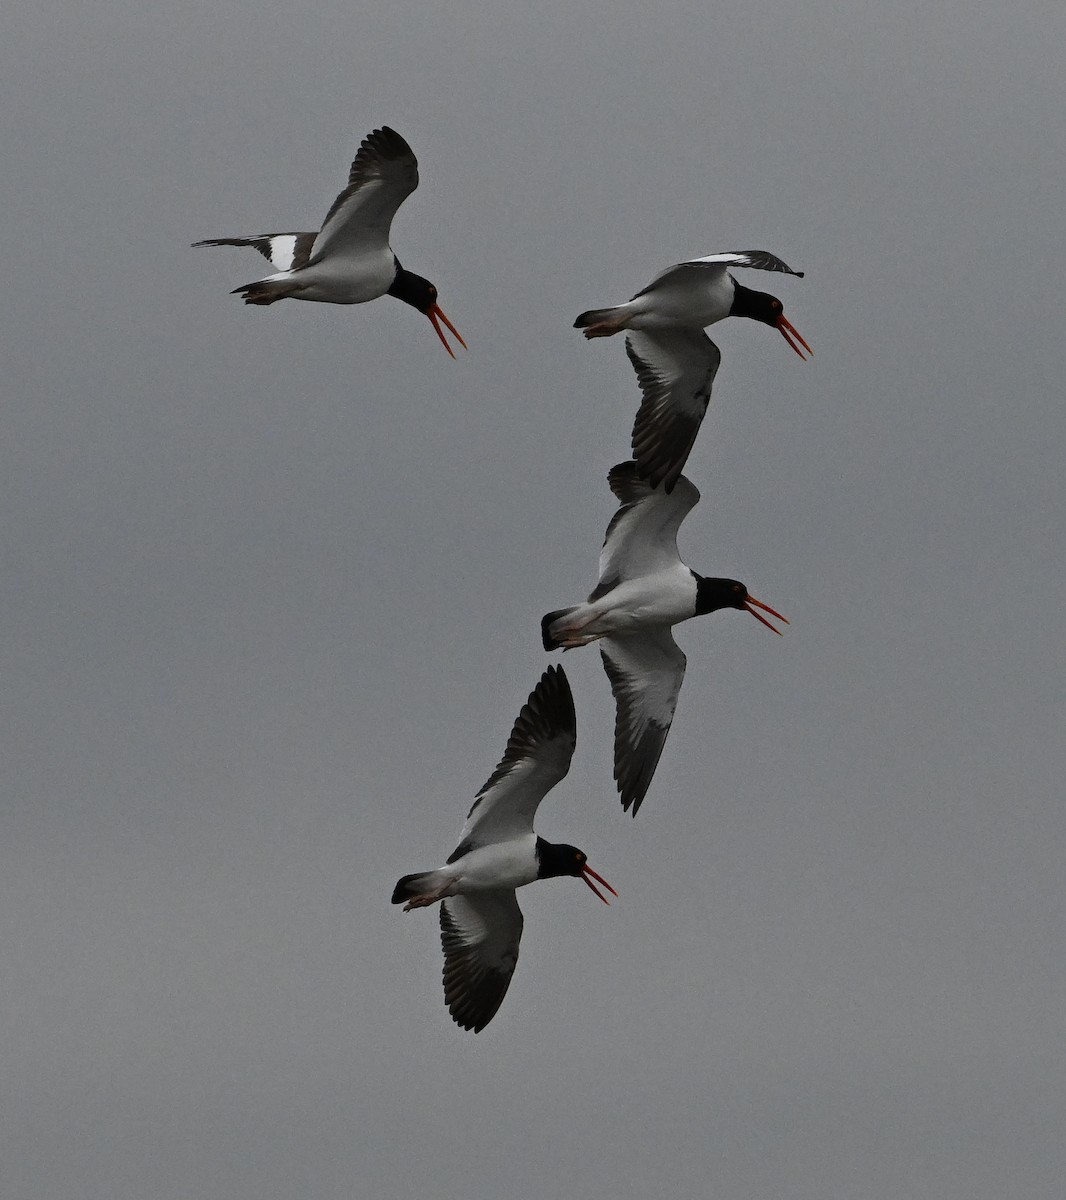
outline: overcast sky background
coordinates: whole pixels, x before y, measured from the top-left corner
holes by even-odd
[[[1058,3],[811,3],[440,5],[98,3],[52,9],[13,0],[0,37],[4,370],[0,513],[4,791],[0,867],[0,1191],[12,1200],[694,1200],[1059,1200],[1066,1169],[1064,674],[1063,186],[1066,10]],[[765,326],[733,321],[714,332],[724,360],[687,473],[704,493],[680,537],[693,568],[739,578],[793,621],[780,640],[740,613],[704,618],[677,631],[690,664],[671,738],[639,818],[623,816],[611,778],[612,701],[595,649],[565,655],[579,712],[572,773],[540,809],[539,832],[581,846],[621,894],[608,910],[571,879],[526,888],[523,954],[502,1012],[478,1037],[455,1028],[444,1009],[436,913],[403,914],[387,902],[398,875],[440,863],[542,669],[539,616],[587,594],[613,503],[604,476],[627,452],[638,391],[619,339],[588,344],[569,326],[583,308],[620,301],[679,258],[748,247],[775,251],[807,278],[742,277],[774,292],[817,354],[806,366]],[[388,122],[418,153],[423,180],[392,231],[403,264],[430,278],[471,349],[451,363],[423,318],[404,305],[244,307],[229,290],[266,273],[253,251],[188,249],[199,238],[319,226],[366,131]]]

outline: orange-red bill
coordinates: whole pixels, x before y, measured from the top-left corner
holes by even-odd
[[[454,359],[455,355],[448,343],[440,327],[440,321],[448,328],[465,350],[468,348],[461,335],[439,307],[434,304],[427,312],[436,333],[447,351]]]
[[[612,886],[601,876],[586,864],[582,869],[582,873],[581,877],[587,885],[605,904],[609,904],[609,900],[597,889],[595,885],[589,877],[590,876],[598,882],[604,887],[613,895],[617,897],[619,895]]]
[[[755,607],[762,609],[787,625],[791,623],[784,616],[769,606],[749,595],[744,605],[744,609],[777,634],[782,635],[782,631],[778,629],[759,613],[755,611]]]
[[[791,348],[806,362],[805,356],[799,345],[803,346],[812,357],[813,351],[805,340],[783,314],[778,317],[777,327]]]

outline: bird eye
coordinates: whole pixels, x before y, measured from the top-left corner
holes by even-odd
[[[734,584],[732,589],[734,593],[739,594],[744,591],[743,585],[739,583]]]

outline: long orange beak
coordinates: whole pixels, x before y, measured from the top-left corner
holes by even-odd
[[[468,348],[462,337],[437,304],[435,304],[426,311],[429,318],[437,335],[448,352],[454,360],[455,355],[448,343],[440,327],[440,321],[448,328],[465,350]]]
[[[778,318],[776,326],[792,349],[806,362],[806,359],[799,345],[806,349],[809,355],[813,356],[813,351],[805,340],[788,320],[781,314]]]
[[[610,903],[605,896],[601,894],[592,881],[593,878],[617,898],[618,894],[612,886],[601,876],[586,864],[582,869],[582,873],[581,877],[590,889],[606,904]]]
[[[782,631],[775,627],[755,609],[757,607],[769,613],[786,625],[790,623],[784,616],[769,606],[749,595],[743,607],[757,619],[777,634],[782,635]]]

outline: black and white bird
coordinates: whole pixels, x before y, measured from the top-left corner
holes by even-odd
[[[366,135],[350,168],[347,187],[337,196],[319,232],[293,232],[213,239],[197,242],[194,246],[249,246],[261,252],[278,272],[234,290],[249,304],[268,305],[285,298],[336,304],[359,304],[387,294],[397,297],[428,317],[449,354],[455,357],[441,328],[442,322],[465,349],[465,342],[437,304],[437,290],[431,282],[401,267],[389,243],[392,220],[402,202],[416,189],[419,179],[416,157],[407,142],[387,125]]]
[[[564,876],[581,877],[599,898],[609,904],[593,880],[617,896],[614,888],[587,864],[585,853],[571,845],[550,843],[533,833],[534,816],[544,796],[567,775],[576,742],[576,716],[570,687],[562,668],[549,666],[519,713],[499,764],[478,793],[462,831],[459,844],[440,869],[403,876],[396,885],[391,903],[404,903],[404,912],[441,901],[440,922],[445,965],[443,975],[445,998],[451,1017],[463,1028],[479,1032],[492,1020],[506,995],[516,965],[524,920],[514,890],[540,879]]]
[[[749,594],[745,585],[735,580],[701,576],[683,564],[675,542],[681,522],[699,500],[699,491],[682,475],[671,492],[651,486],[639,473],[635,461],[613,466],[607,479],[621,506],[609,522],[599,564],[599,582],[585,603],[550,612],[541,621],[544,649],[575,648],[598,639],[604,665],[616,704],[614,772],[623,808],[635,816],[649,788],[671,725],[688,660],[672,638],[671,626],[696,616],[728,608],[747,611],[776,633],[780,633],[757,608],[788,624],[782,615]]]
[[[730,316],[749,317],[777,328],[800,357],[811,348],[784,316],[780,299],[748,289],[733,279],[728,267],[748,267],[803,276],[766,251],[722,252],[677,264],[662,273],[624,305],[583,312],[574,323],[588,338],[606,337],[627,329],[626,347],[644,397],[631,435],[633,452],[641,474],[656,486],[663,482],[670,491],[684,467],[705,414],[721,357],[718,347],[702,332],[704,328]]]

